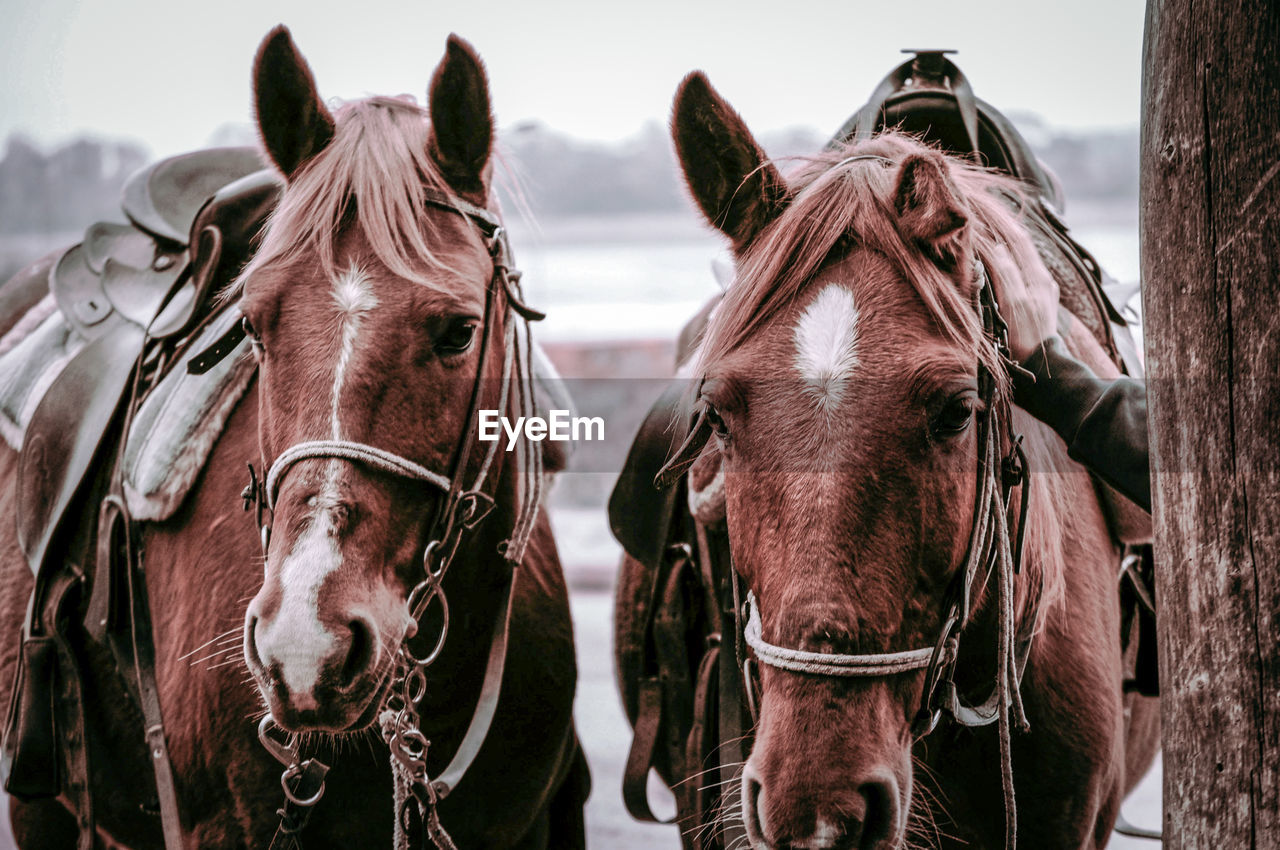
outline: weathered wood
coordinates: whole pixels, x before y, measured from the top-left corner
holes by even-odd
[[[1163,704],[1165,848],[1280,848],[1280,268],[1280,5],[1273,0],[1151,0],[1147,10],[1142,143],[1142,263],[1149,391]]]

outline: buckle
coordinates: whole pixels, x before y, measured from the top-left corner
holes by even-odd
[[[459,495],[455,508],[457,520],[463,528],[469,531],[474,529],[495,507],[494,499],[482,491],[472,490]]]
[[[1002,483],[1006,493],[1014,487],[1025,482],[1027,475],[1027,465],[1021,445],[1023,440],[1023,434],[1016,434],[1013,438],[1009,453],[1003,458],[1001,465],[1002,477]]]
[[[944,624],[926,670],[924,687],[922,691],[920,708],[912,725],[912,733],[917,739],[926,736],[935,729],[940,719],[944,704],[939,697],[943,689],[951,680],[951,674],[958,652],[960,617],[953,605]]]

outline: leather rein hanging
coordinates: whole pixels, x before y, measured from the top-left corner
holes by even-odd
[[[242,495],[246,510],[255,506],[265,557],[270,541],[272,515],[279,489],[292,466],[307,458],[341,459],[432,486],[443,494],[423,554],[424,575],[405,600],[416,623],[434,602],[440,607],[441,627],[428,654],[417,657],[404,639],[398,650],[396,670],[379,721],[383,737],[390,749],[395,791],[395,847],[408,847],[411,840],[429,839],[439,850],[449,850],[455,846],[438,819],[437,806],[456,786],[479,753],[497,709],[505,663],[515,576],[533,529],[541,499],[543,457],[537,447],[522,443],[517,451],[523,474],[514,528],[500,549],[506,566],[502,601],[494,621],[484,679],[473,716],[453,759],[435,779],[427,776],[426,761],[430,741],[420,732],[418,707],[427,693],[426,669],[441,655],[449,631],[449,609],[442,582],[465,536],[492,511],[495,499],[484,490],[498,452],[499,440],[490,443],[470,484],[463,484],[477,441],[484,367],[495,335],[496,317],[503,316],[504,350],[499,409],[505,411],[513,399],[523,417],[535,415],[532,345],[528,324],[545,316],[524,304],[519,286],[520,272],[513,267],[507,234],[500,221],[487,210],[441,194],[427,192],[426,204],[461,215],[478,227],[492,258],[493,272],[487,287],[477,373],[470,396],[468,420],[456,450],[450,475],[443,475],[385,449],[349,440],[314,440],[292,445],[275,458],[261,481],[250,465],[250,482]],[[268,714],[257,727],[261,744],[286,767],[280,778],[285,798],[272,848],[296,848],[312,807],[322,798],[328,766],[316,758],[302,759],[296,735],[285,736]],[[248,332],[237,322],[227,334],[191,360],[189,371],[202,373],[237,346]],[[519,333],[512,313],[524,324]]]
[[[977,416],[977,493],[966,556],[946,595],[940,634],[932,647],[883,654],[851,655],[804,651],[771,644],[763,639],[760,614],[753,594],[748,592],[745,605],[746,623],[741,632],[759,662],[792,672],[835,677],[878,677],[925,669],[925,685],[912,731],[918,740],[933,732],[944,712],[961,726],[978,727],[995,723],[999,726],[1002,778],[1006,812],[1006,848],[1015,847],[1016,819],[1010,748],[1010,728],[1014,724],[1027,731],[1019,688],[1037,625],[1038,609],[1015,630],[1013,577],[1020,569],[1029,493],[1028,466],[1020,435],[1014,431],[1010,401],[996,393],[996,377],[979,362],[979,395],[983,405]],[[974,615],[974,587],[980,576],[984,587],[995,580],[998,623],[997,670],[992,694],[980,705],[970,705],[961,697],[954,678],[961,637]],[[1006,364],[1012,364],[1008,346],[1008,327],[1000,314],[986,268],[977,261],[980,288],[978,302],[985,333]],[[757,709],[750,660],[744,663],[744,683],[754,721]],[[1021,488],[1016,518],[1011,500],[1013,488]]]

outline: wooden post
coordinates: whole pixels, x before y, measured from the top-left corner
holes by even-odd
[[[1152,459],[1163,714],[1165,848],[1280,848],[1280,293],[1280,4],[1272,0],[1149,0],[1146,22],[1142,140],[1141,238]]]

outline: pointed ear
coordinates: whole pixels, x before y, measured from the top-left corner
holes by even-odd
[[[931,248],[939,248],[943,242],[963,228],[968,220],[967,207],[946,170],[946,163],[939,154],[912,154],[905,158],[899,168],[895,193],[895,204],[899,217],[899,229],[905,238]]]
[[[735,251],[741,252],[762,229],[782,213],[790,199],[790,192],[779,171],[770,163],[741,118],[714,89],[702,72],[692,72],[682,81],[675,96],[671,126],[673,138],[689,189],[708,221],[732,240]]]
[[[292,178],[303,165],[322,150],[332,140],[334,133],[334,119],[319,97],[312,72],[294,44],[287,28],[280,24],[266,36],[259,48],[253,69],[256,120],[264,146],[272,161],[287,179]]]
[[[483,206],[488,196],[488,166],[493,140],[493,125],[486,72],[472,45],[452,33],[447,40],[446,53],[433,75],[428,94],[432,127],[429,143],[429,153],[452,188],[467,200]]]

